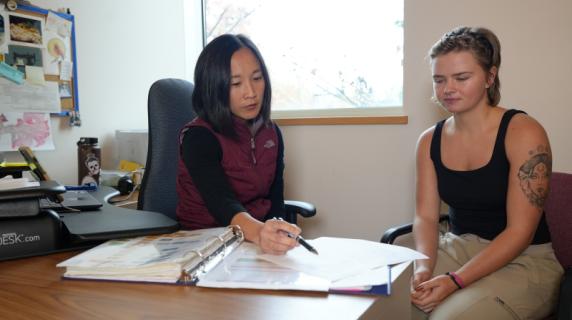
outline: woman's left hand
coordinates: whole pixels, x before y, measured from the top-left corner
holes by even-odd
[[[419,294],[412,294],[412,303],[426,313],[429,313],[436,307],[446,298],[458,289],[456,286],[447,275],[440,275],[420,284],[414,289]]]

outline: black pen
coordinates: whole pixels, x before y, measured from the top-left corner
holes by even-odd
[[[314,254],[319,255],[318,251],[312,246],[300,235],[295,235],[291,233],[284,230],[281,231],[283,231],[286,233],[289,238],[293,238],[294,239],[305,248],[309,251]],[[278,218],[278,220],[285,221],[281,218]]]
[[[318,251],[305,240],[302,236],[298,235],[296,236],[288,232],[287,231],[287,236],[294,239],[299,243],[305,248],[312,253],[316,255],[318,255]]]

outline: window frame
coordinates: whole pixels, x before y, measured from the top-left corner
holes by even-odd
[[[272,110],[271,117],[276,123],[282,126],[311,125],[361,125],[384,124],[408,124],[408,117],[405,113],[402,100],[402,106],[396,106],[356,108],[341,108],[286,110]],[[206,26],[206,0],[200,0],[200,22],[202,49],[206,45],[207,41]],[[187,63],[187,74],[192,76],[188,77],[192,79],[193,72],[189,72],[190,67]]]

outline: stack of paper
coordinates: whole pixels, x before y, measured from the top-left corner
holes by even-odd
[[[290,251],[286,255],[280,256],[264,254],[260,258],[282,266],[326,279],[332,282],[332,288],[338,288],[380,284],[380,274],[384,274],[383,267],[403,262],[427,258],[426,256],[414,250],[404,247],[379,243],[368,240],[323,237],[313,240],[309,240],[310,244],[319,251],[319,255],[313,255],[300,246]]]
[[[1,179],[0,180],[0,190],[9,190],[22,188],[29,187],[37,187],[40,185],[39,182],[35,181],[31,181],[30,182],[28,178],[13,178],[10,176],[8,176]]]

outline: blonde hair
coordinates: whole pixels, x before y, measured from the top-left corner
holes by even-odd
[[[454,29],[443,35],[431,48],[429,52],[429,58],[434,59],[438,56],[452,52],[465,51],[470,51],[485,72],[489,72],[491,68],[496,67],[497,71],[494,81],[487,90],[487,97],[490,105],[495,106],[499,103],[501,98],[500,89],[500,81],[498,73],[501,62],[501,49],[500,42],[496,35],[490,30],[482,27],[468,27],[462,26]]]

